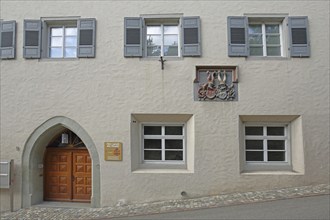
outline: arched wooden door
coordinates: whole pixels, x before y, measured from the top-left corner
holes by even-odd
[[[63,137],[58,137],[47,147],[44,159],[44,200],[51,201],[62,201],[85,202],[90,202],[92,185],[91,170],[91,159],[88,151],[79,138],[71,131],[65,131],[64,134],[68,134],[68,142],[63,144]],[[59,135],[62,136],[63,132]]]

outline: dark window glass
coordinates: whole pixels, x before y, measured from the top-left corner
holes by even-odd
[[[80,34],[79,45],[93,45],[93,30],[80,30]]]
[[[1,47],[12,47],[13,45],[13,32],[3,32],[1,35]]]
[[[285,152],[268,152],[268,161],[285,161]]]
[[[285,141],[283,140],[268,140],[267,142],[268,146],[268,150],[284,150],[285,148]]]
[[[140,29],[129,28],[128,30],[127,28],[126,35],[126,44],[140,44]]]
[[[182,126],[166,126],[165,129],[165,135],[182,135]]]
[[[183,158],[183,152],[181,151],[166,151],[165,154],[165,160],[181,160],[182,162]]]
[[[234,44],[245,44],[245,28],[231,28],[231,43]]]
[[[263,127],[256,127],[252,126],[254,127],[245,127],[245,135],[255,135],[262,136],[263,134]]]
[[[267,135],[270,136],[284,136],[284,127],[267,127]]]
[[[147,149],[161,149],[161,140],[159,139],[144,139],[144,148]]]
[[[145,150],[144,153],[144,160],[161,160],[161,151],[153,150]]]
[[[37,31],[26,31],[25,34],[25,46],[38,46],[39,44],[39,32]]]
[[[247,151],[246,154],[246,161],[261,161],[265,160],[263,158],[263,151]]]
[[[292,43],[295,44],[307,44],[307,37],[306,28],[292,28]]]
[[[165,140],[165,149],[183,149],[183,140]]]
[[[144,126],[144,135],[161,135],[161,126]]]
[[[197,44],[198,42],[198,28],[185,28],[184,31],[184,44]]]
[[[263,140],[246,140],[246,149],[261,150],[263,149]]]

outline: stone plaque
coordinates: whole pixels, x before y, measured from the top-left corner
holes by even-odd
[[[197,66],[196,69],[196,77],[194,81],[194,101],[238,101],[238,70],[237,66]]]

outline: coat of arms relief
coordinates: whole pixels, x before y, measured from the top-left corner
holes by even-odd
[[[196,78],[194,82],[194,101],[238,101],[238,86],[237,88],[238,79],[237,66],[212,66],[210,67],[196,67]]]

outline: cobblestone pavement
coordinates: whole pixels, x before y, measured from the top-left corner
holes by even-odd
[[[11,219],[27,220],[34,219],[32,220],[58,219],[97,219],[117,217],[152,214],[169,212],[218,207],[268,201],[319,195],[325,195],[330,193],[330,185],[326,184],[319,184],[321,185],[305,186],[290,188],[278,189],[263,191],[250,192],[226,194],[196,198],[189,198],[178,200],[171,200],[158,202],[134,204],[121,204],[112,207],[96,208],[55,208],[38,206],[32,206],[31,208],[21,209],[15,212],[1,212],[1,220],[13,220]]]

